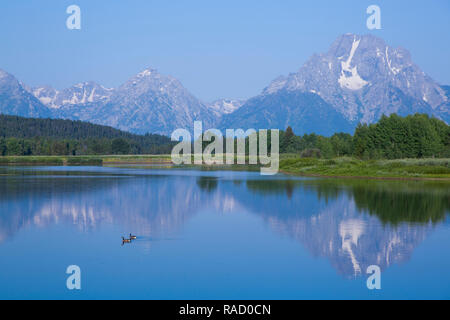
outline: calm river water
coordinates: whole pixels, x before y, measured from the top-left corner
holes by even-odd
[[[450,184],[434,182],[407,182],[311,179],[285,176],[263,177],[257,172],[146,168],[132,167],[113,168],[101,167],[0,167],[0,299],[117,299],[385,299],[450,298]],[[81,268],[81,290],[68,290],[66,268],[75,264]],[[367,285],[367,267],[377,264],[381,269],[381,290],[368,290]],[[128,237],[130,233],[139,238],[122,246],[121,236]]]

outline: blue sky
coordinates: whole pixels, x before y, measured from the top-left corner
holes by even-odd
[[[172,0],[168,1],[142,0],[113,1],[99,0],[3,0],[0,4],[0,68],[12,73],[22,81],[32,86],[45,84],[63,88],[82,81],[93,80],[109,87],[116,87],[135,74],[150,66],[179,79],[194,95],[206,101],[222,98],[247,98],[256,95],[277,76],[298,70],[313,53],[324,52],[339,35],[350,32],[360,34],[372,33],[381,37],[393,46],[402,46],[410,51],[415,62],[427,73],[442,84],[450,84],[450,1],[446,0],[388,0],[344,0],[234,1]],[[369,31],[366,27],[366,8],[372,4],[380,5],[382,12],[382,30]],[[80,5],[82,12],[82,30],[76,31],[66,29],[66,8],[72,4]]]

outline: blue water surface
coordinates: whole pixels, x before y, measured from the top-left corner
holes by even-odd
[[[400,182],[311,179],[285,176],[263,177],[259,172],[128,167],[2,167],[0,171],[0,299],[435,299],[450,299],[450,226],[448,216],[450,209],[449,184],[436,182]],[[367,267],[378,265],[382,271],[382,290],[368,290],[367,285]],[[81,268],[81,290],[68,290],[66,268],[75,264]],[[132,232],[138,239],[122,246],[121,236],[127,237]]]

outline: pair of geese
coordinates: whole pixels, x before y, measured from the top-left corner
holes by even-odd
[[[137,237],[131,234],[130,235],[129,239],[127,239],[123,237],[122,238],[122,244],[129,243],[133,242],[132,241],[132,240],[136,240],[137,238]]]

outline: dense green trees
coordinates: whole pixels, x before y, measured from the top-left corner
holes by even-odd
[[[113,154],[128,154],[130,151],[130,145],[125,139],[121,138],[117,138],[112,141],[111,149]]]
[[[280,132],[280,153],[297,153],[303,157],[316,157],[329,158],[347,156],[353,156],[364,159],[389,159],[434,157],[439,158],[450,157],[450,127],[444,122],[426,115],[420,114],[403,117],[394,114],[388,117],[384,115],[375,125],[359,124],[353,136],[346,133],[337,133],[330,137],[319,136],[313,133],[297,137],[290,126],[286,131]],[[34,119],[0,115],[0,156],[15,155],[95,155],[118,154],[169,154],[174,144],[168,137],[157,135],[135,135],[108,127],[77,121],[64,120]],[[270,131],[269,133],[269,151],[270,149]],[[246,143],[248,151],[248,137]],[[209,144],[205,142],[204,147]]]
[[[312,134],[300,137],[293,135],[289,129],[285,133],[281,133],[280,153],[299,153],[306,157],[311,155],[327,158],[346,156],[354,156],[365,159],[386,159],[419,158],[433,157],[437,158],[450,157],[450,127],[442,121],[423,114],[419,114],[403,117],[394,114],[389,117],[383,116],[378,123],[369,125],[361,123],[356,129],[354,136],[340,132],[330,137],[325,137]]]
[[[0,156],[47,155],[97,155],[120,154],[167,154],[171,152],[173,144],[168,137],[157,135],[136,135],[118,130],[110,127],[102,126],[79,121],[43,119],[34,119],[12,116],[0,115]]]
[[[450,127],[441,121],[423,114],[419,114],[403,117],[394,114],[389,117],[383,116],[378,123],[369,125],[359,125],[355,132],[354,139],[354,155],[361,158],[372,159],[384,158],[386,159],[440,157],[450,157]]]

